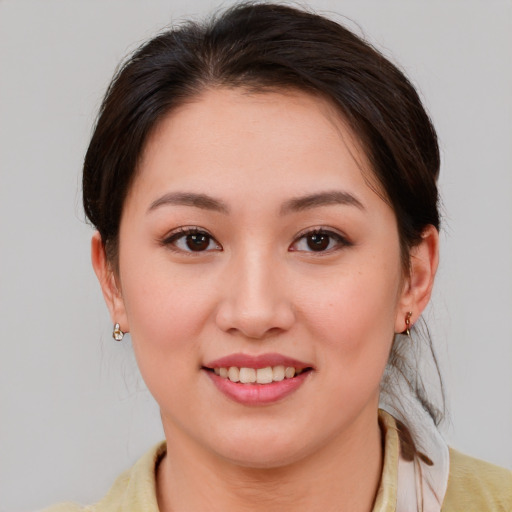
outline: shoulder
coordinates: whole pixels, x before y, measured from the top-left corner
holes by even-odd
[[[156,493],[155,472],[157,466],[166,452],[166,443],[162,442],[153,448],[137,461],[135,465],[118,477],[105,497],[96,504],[84,507],[73,503],[63,503],[44,509],[40,512],[135,512],[142,510],[149,512],[158,512]]]
[[[447,490],[443,504],[442,512],[454,512],[462,510],[466,512],[512,512],[512,471],[494,465],[463,454],[450,448],[450,470]]]

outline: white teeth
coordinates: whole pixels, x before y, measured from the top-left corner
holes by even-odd
[[[273,380],[273,371],[272,367],[267,367],[265,368],[257,369],[256,374],[256,382],[260,384],[267,384],[272,382]]]
[[[240,382],[243,383],[255,383],[256,381],[256,370],[253,368],[240,368],[239,373]]]
[[[233,367],[222,367],[213,369],[214,373],[235,383],[239,382],[245,384],[250,384],[254,383],[263,384],[268,384],[274,382],[279,382],[285,379],[290,379],[300,374],[305,370],[301,369],[296,369],[293,367],[286,367],[282,365],[279,365],[274,367],[267,367],[258,369],[242,367],[243,368]]]
[[[293,367],[286,367],[285,372],[285,377],[289,379],[289,378],[293,378],[295,375],[295,368]]]
[[[230,367],[228,371],[228,378],[233,382],[239,382],[240,378],[240,370],[236,367]]]
[[[277,366],[273,368],[273,380],[276,381],[280,381],[284,380],[285,376],[285,367],[283,366]]]

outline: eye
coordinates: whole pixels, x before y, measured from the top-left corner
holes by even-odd
[[[197,228],[181,228],[176,232],[172,233],[163,240],[163,245],[170,246],[174,249],[185,252],[204,252],[208,251],[221,250],[221,247],[210,234]]]
[[[351,245],[344,237],[337,233],[331,231],[318,229],[308,232],[302,235],[294,242],[290,248],[291,251],[316,252],[329,252],[338,249],[342,247]]]

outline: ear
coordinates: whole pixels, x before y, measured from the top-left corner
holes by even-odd
[[[434,226],[430,225],[425,228],[422,234],[422,239],[420,243],[411,249],[410,256],[410,273],[405,280],[397,311],[397,316],[395,322],[395,332],[399,333],[406,330],[406,319],[409,312],[413,312],[410,319],[411,326],[415,323],[427,305],[430,299],[432,291],[439,260],[439,234],[437,230]]]
[[[104,298],[110,313],[112,324],[119,323],[120,327],[123,332],[129,332],[129,326],[121,290],[111,265],[107,260],[104,243],[99,232],[95,232],[91,241],[91,258],[93,267],[101,287]]]

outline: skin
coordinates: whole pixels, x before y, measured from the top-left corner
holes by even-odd
[[[161,511],[246,510],[371,511],[379,481],[382,462],[381,438],[377,420],[379,385],[395,333],[404,331],[407,312],[413,310],[413,324],[429,300],[438,259],[438,233],[432,226],[426,229],[421,243],[411,251],[411,275],[403,276],[395,212],[375,191],[371,169],[352,132],[326,100],[296,91],[251,94],[239,89],[208,90],[165,118],[150,137],[141,160],[138,173],[124,205],[120,228],[119,271],[113,274],[98,233],[92,239],[92,260],[113,319],[130,332],[140,371],[159,406],[169,451],[157,471],[157,495]],[[306,362],[314,368],[298,390],[277,403],[252,407],[232,401],[217,390],[200,366],[217,358],[240,352],[253,355],[275,352]],[[297,210],[286,208],[296,198],[325,191],[346,193],[359,202],[319,204]],[[178,192],[205,194],[222,202],[227,211],[161,201],[163,195]],[[212,237],[205,251],[189,252],[185,237],[168,239],[180,227],[197,227]],[[319,229],[332,233],[325,251],[311,251],[304,234]]]

